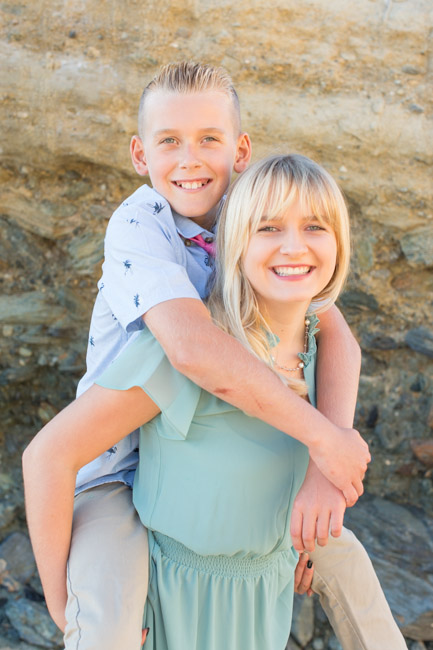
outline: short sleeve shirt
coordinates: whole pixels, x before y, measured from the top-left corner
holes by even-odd
[[[105,240],[105,258],[102,269],[102,276],[98,283],[98,293],[91,318],[86,361],[88,369],[78,385],[77,396],[87,390],[118,355],[135,337],[138,332],[145,327],[142,317],[150,308],[168,300],[183,298],[201,299],[207,296],[207,288],[212,270],[212,260],[203,249],[194,245],[185,247],[185,241],[199,234],[206,238],[215,236],[211,232],[204,230],[190,219],[173,214],[167,201],[148,185],[143,185],[115,211],[108,224]],[[77,479],[78,490],[104,483],[118,480],[131,484],[138,457],[138,434],[135,432],[80,470]]]

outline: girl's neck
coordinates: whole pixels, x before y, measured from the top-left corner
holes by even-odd
[[[261,309],[270,328],[273,334],[277,336],[279,341],[276,351],[278,355],[278,362],[283,365],[286,365],[285,361],[297,356],[298,353],[304,351],[305,334],[305,318],[309,303],[300,302],[298,303],[290,303],[281,308],[281,305],[274,306],[270,305],[261,305]]]

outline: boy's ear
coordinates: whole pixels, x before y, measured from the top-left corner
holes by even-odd
[[[131,140],[130,147],[130,152],[133,166],[138,174],[142,176],[148,175],[148,167],[146,162],[144,146],[140,136],[134,135]]]
[[[252,148],[251,141],[247,133],[244,133],[239,136],[237,146],[236,157],[233,169],[236,173],[240,173],[245,170],[249,163],[251,158],[252,152]]]

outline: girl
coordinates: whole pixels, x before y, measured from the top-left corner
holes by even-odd
[[[150,581],[144,626],[150,629],[145,646],[161,650],[248,650],[284,649],[289,635],[293,593],[293,575],[298,557],[292,546],[289,529],[292,503],[305,475],[309,452],[304,445],[199,388],[172,368],[156,340],[147,329],[137,337],[94,386],[63,412],[74,424],[73,441],[68,448],[72,486],[77,469],[141,424],[140,461],[134,484],[134,503],[145,526],[149,529]],[[321,167],[303,156],[273,156],[253,165],[236,180],[229,193],[219,225],[216,283],[208,303],[214,320],[275,370],[283,380],[315,404],[314,388],[316,312],[328,307],[337,297],[346,276],[349,258],[349,227],[345,203],[335,182]]]

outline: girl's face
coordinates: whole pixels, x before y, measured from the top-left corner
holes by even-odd
[[[270,215],[264,215],[257,231],[252,235],[246,252],[243,258],[243,270],[257,297],[260,306],[283,305],[294,302],[305,302],[307,307],[311,300],[325,288],[331,279],[335,270],[337,254],[337,244],[335,234],[332,228],[326,224],[321,223],[308,207],[295,200],[283,215],[274,218]]]

